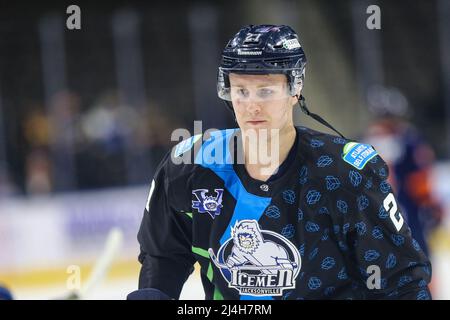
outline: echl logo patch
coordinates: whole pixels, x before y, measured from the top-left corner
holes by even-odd
[[[192,191],[192,193],[198,200],[192,200],[192,208],[197,210],[200,213],[209,213],[213,219],[219,214],[222,207],[222,203],[223,189],[214,189],[216,196],[207,196],[206,194],[209,192],[208,189],[197,189]]]

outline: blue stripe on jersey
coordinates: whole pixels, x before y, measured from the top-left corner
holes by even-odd
[[[237,202],[234,210],[233,215],[225,232],[222,236],[220,240],[221,245],[231,237],[231,229],[237,221],[246,219],[258,221],[271,201],[271,198],[257,196],[247,192],[243,186],[242,183],[234,171],[218,171],[220,172],[215,172],[220,178],[224,180],[226,189],[230,192]]]
[[[235,225],[236,221],[247,219],[259,221],[265,210],[271,202],[272,198],[258,196],[247,192],[233,168],[229,150],[230,140],[234,133],[237,129],[229,130],[218,131],[213,133],[214,139],[207,140],[201,147],[195,158],[195,163],[211,170],[224,181],[225,187],[236,200],[236,205],[230,222],[220,240],[220,246],[231,238],[231,228]],[[241,295],[241,300],[273,300],[273,297],[257,297],[249,295]],[[215,153],[212,156],[212,151],[220,142],[224,148],[217,148],[216,152],[224,151],[222,155]],[[214,162],[220,158],[220,155],[223,161],[218,164]]]

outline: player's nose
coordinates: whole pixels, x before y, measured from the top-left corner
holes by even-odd
[[[246,104],[246,109],[248,113],[252,115],[255,114],[259,114],[261,111],[261,107],[257,102],[253,101],[249,101],[247,105]]]

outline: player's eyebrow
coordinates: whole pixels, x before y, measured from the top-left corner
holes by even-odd
[[[235,87],[260,87],[264,87],[281,85],[284,83],[275,80],[271,80],[265,81],[266,80],[249,81],[245,81],[244,83],[238,80],[233,80],[233,82],[232,86]]]

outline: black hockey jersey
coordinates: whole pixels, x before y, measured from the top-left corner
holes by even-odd
[[[285,169],[273,179],[264,182],[250,178],[243,166],[235,163],[233,149],[239,129],[218,131],[205,141],[198,135],[179,143],[162,161],[152,182],[146,208],[138,235],[141,251],[138,259],[142,263],[139,288],[155,287],[177,300],[184,284],[197,260],[201,267],[201,277],[206,299],[432,299],[427,286],[431,277],[431,265],[417,242],[413,239],[390,186],[387,181],[388,169],[385,163],[371,146],[355,142],[302,127],[296,127],[296,144]],[[191,159],[192,163],[175,163],[182,158]]]

